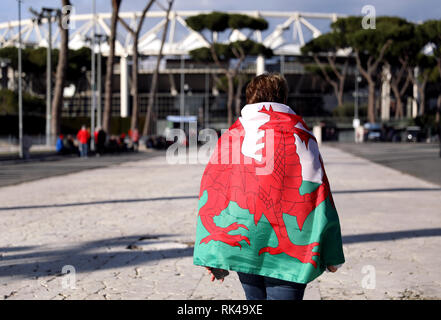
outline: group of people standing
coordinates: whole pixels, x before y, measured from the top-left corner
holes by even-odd
[[[88,158],[92,137],[90,129],[83,125],[76,135],[77,146],[72,135],[63,136],[61,133],[57,140],[56,147],[57,154],[77,154],[83,158]],[[107,134],[102,128],[98,127],[95,131],[93,136],[95,147],[96,155],[99,156],[107,152],[112,152],[128,151],[126,139],[127,137],[125,132],[118,136],[111,135],[107,140]],[[134,151],[138,151],[140,137],[138,129],[136,128],[133,130],[129,130],[128,134],[129,142],[131,145],[130,149]]]

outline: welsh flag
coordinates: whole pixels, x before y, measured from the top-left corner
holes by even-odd
[[[338,265],[344,263],[339,219],[332,197],[329,184],[315,138],[301,117],[295,114],[289,106],[276,103],[259,103],[247,105],[242,109],[241,116],[220,138],[202,177],[200,190],[194,258],[194,265],[213,267],[272,277],[300,283],[308,283],[323,273],[327,265]]]

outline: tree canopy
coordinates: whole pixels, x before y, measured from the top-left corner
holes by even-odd
[[[251,16],[240,14],[231,14],[220,12],[215,11],[207,14],[201,14],[189,17],[186,20],[187,25],[194,30],[200,32],[207,30],[214,32],[222,32],[228,29],[245,29],[258,30],[262,31],[268,29],[268,24],[266,20],[262,18],[251,17]]]
[[[22,50],[22,69],[25,74],[31,74],[39,77],[46,72],[46,63],[47,48],[41,47],[36,48],[26,48]],[[67,82],[76,82],[79,77],[84,73],[84,70],[90,70],[91,66],[91,52],[89,48],[84,47],[77,50],[69,50],[69,56],[67,78]],[[0,49],[0,58],[5,58],[10,60],[11,67],[16,70],[18,69],[18,49],[15,47],[5,47]],[[52,49],[52,62],[54,67],[58,62],[58,49]]]
[[[263,45],[254,41],[248,39],[246,40],[241,40],[225,44],[221,43],[215,43],[214,48],[219,60],[223,62],[227,62],[231,59],[237,58],[234,53],[234,49],[239,50],[243,50],[243,53],[247,56],[253,56],[262,55],[267,58],[272,57],[273,53],[271,49],[266,47]],[[190,56],[197,61],[211,62],[215,62],[211,53],[210,48],[206,47],[202,47],[190,51]]]
[[[246,57],[251,55],[255,56],[262,55],[269,58],[273,55],[272,50],[250,39],[250,37],[253,31],[262,31],[268,28],[268,23],[264,19],[241,14],[232,14],[215,11],[207,14],[201,14],[189,17],[185,20],[188,26],[201,34],[209,45],[208,47],[203,47],[190,51],[192,58],[199,61],[214,62],[223,72],[227,79],[227,101],[228,125],[231,125],[233,116],[232,109],[234,90],[234,78],[238,76],[240,72],[240,67]],[[249,28],[250,32],[245,40],[230,41],[230,36],[225,42],[219,42],[218,33],[229,31],[230,35],[236,30],[248,29]],[[239,113],[240,95],[243,84],[243,77],[239,77],[236,89],[236,113]],[[203,34],[206,32],[211,33],[211,38]],[[234,65],[229,64],[235,59]]]

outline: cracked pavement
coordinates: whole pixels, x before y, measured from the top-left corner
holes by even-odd
[[[205,269],[192,265],[192,257],[200,179],[204,168],[203,164],[167,164],[162,156],[128,162],[105,168],[93,169],[0,188],[0,299],[245,299],[237,274],[232,272],[223,283],[211,283]],[[436,185],[324,145],[321,150],[341,222],[346,262],[336,274],[326,273],[308,285],[304,299],[441,299],[441,277],[436,266],[441,264],[441,258],[438,254],[441,243],[441,187]],[[66,273],[63,267],[72,270],[76,273]]]

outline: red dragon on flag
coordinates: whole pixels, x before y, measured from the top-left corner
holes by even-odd
[[[202,247],[214,242],[221,242],[231,247],[243,248],[253,246],[249,236],[244,235],[240,230],[249,232],[251,224],[234,222],[226,226],[218,221],[233,201],[240,208],[248,210],[249,219],[257,227],[263,216],[269,223],[277,239],[277,246],[259,244],[257,255],[279,255],[284,254],[305,264],[310,264],[316,269],[320,253],[321,240],[299,245],[289,234],[284,217],[288,215],[296,218],[299,231],[302,232],[305,221],[326,199],[335,208],[321,157],[318,151],[316,140],[301,117],[297,115],[287,106],[275,103],[261,103],[244,107],[242,115],[220,139],[202,177],[199,199],[206,195],[206,202],[199,209],[199,223],[198,230],[203,227],[205,234],[195,246],[195,264],[210,265]],[[236,264],[235,259],[239,257],[240,253],[233,256],[219,258],[213,257],[208,260],[233,260],[227,262],[228,266],[220,266],[218,262],[212,261],[211,266],[241,271],[247,268]],[[306,181],[314,185],[315,189],[305,193],[302,189],[302,184]],[[267,167],[266,174],[256,174],[257,169]],[[240,149],[240,157],[233,157]],[[343,263],[342,253],[338,262]],[[241,217],[241,221],[247,221],[247,217]],[[249,268],[257,270],[255,265]],[[246,253],[248,259],[251,253]]]

